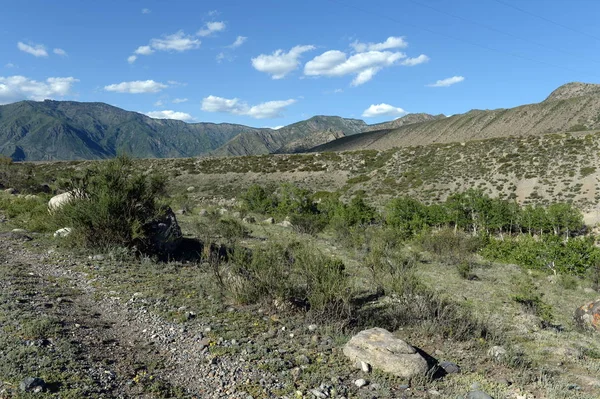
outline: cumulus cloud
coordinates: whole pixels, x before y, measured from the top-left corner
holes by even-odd
[[[454,76],[449,78],[438,80],[434,83],[426,85],[429,87],[447,87],[460,82],[464,81],[465,78],[462,76]]]
[[[66,56],[68,55],[66,51],[60,48],[54,48],[53,51],[54,54],[61,56]]]
[[[151,10],[147,8],[143,8],[141,11],[142,14],[150,14],[151,12]]]
[[[219,21],[212,21],[214,22],[209,22],[201,29],[197,32],[197,35],[202,37],[209,36],[214,33],[219,32],[225,30],[226,26],[225,22]]]
[[[163,110],[159,111],[152,111],[145,114],[151,118],[160,119],[172,119],[184,121],[190,121],[195,119],[191,115],[187,113],[170,110]]]
[[[162,107],[164,104],[162,100],[159,100],[155,102],[154,105],[154,106],[158,107]]]
[[[280,79],[284,77],[289,73],[298,68],[300,62],[299,59],[302,54],[315,49],[315,47],[311,45],[300,45],[294,47],[287,53],[280,49],[269,55],[267,54],[262,54],[252,59],[252,65],[256,70],[270,74],[273,79]]]
[[[144,93],[156,93],[168,87],[168,85],[152,80],[147,80],[145,81],[138,81],[120,82],[122,83],[108,85],[104,87],[104,90],[112,92],[127,93],[133,94]]]
[[[401,108],[390,105],[385,103],[379,104],[373,104],[363,112],[362,116],[365,117],[393,116],[397,117],[405,115],[407,112]]]
[[[134,52],[134,54],[139,55],[149,55],[153,53],[154,53],[154,51],[150,46],[146,45],[145,46],[141,46],[137,48]]]
[[[346,53],[336,50],[330,50],[314,58],[305,64],[304,74],[308,76],[322,76],[337,77],[351,74],[355,76],[352,85],[357,86],[371,80],[373,76],[383,68],[392,65],[401,59],[407,56],[401,52],[377,51],[371,51],[355,54],[347,58]]]
[[[73,84],[80,80],[72,77],[52,77],[48,78],[44,81],[36,81],[20,75],[5,77],[0,76],[0,104],[3,104],[26,99],[40,101],[46,99],[50,99],[59,97],[63,97],[70,94]]]
[[[351,45],[356,52],[375,51],[379,51],[396,48],[407,48],[408,44],[403,37],[394,37],[392,36],[387,38],[385,42],[379,43],[361,43],[357,41],[353,42]]]
[[[22,51],[32,55],[36,57],[47,57],[48,55],[44,45],[38,44],[26,44],[22,42],[18,42],[17,45],[18,49]]]
[[[200,40],[196,39],[189,35],[185,35],[184,31],[179,31],[175,33],[170,35],[166,35],[161,38],[155,38],[150,41],[150,45],[154,50],[167,51],[174,51],[181,52],[189,50],[198,48],[202,42]]]
[[[227,47],[231,48],[235,48],[239,47],[246,42],[247,38],[248,37],[242,36],[237,36],[236,40],[232,44]]]
[[[401,64],[405,66],[413,66],[421,64],[429,61],[429,57],[423,54],[422,54],[417,57],[404,59]]]
[[[273,118],[280,117],[287,106],[293,104],[297,101],[293,99],[266,102],[251,106],[237,98],[228,99],[211,95],[203,99],[202,104],[202,110],[208,112],[221,112],[239,115],[249,116],[253,118],[260,119]]]
[[[171,101],[176,104],[186,102],[189,100],[186,98],[175,98],[175,99]]]
[[[169,51],[182,52],[198,48],[200,47],[201,41],[193,36],[185,34],[182,30],[169,35],[165,35],[160,38],[155,38],[151,39],[149,45],[139,46],[132,55],[127,58],[127,60],[131,65],[136,61],[139,55],[150,55],[157,51]]]

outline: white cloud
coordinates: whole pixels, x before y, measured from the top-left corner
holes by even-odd
[[[246,42],[247,38],[248,37],[242,36],[237,36],[236,40],[232,44],[227,47],[231,48],[235,48],[239,47]]]
[[[438,80],[435,83],[426,85],[429,87],[447,87],[460,82],[464,81],[465,78],[462,76],[454,76],[449,78]]]
[[[352,83],[353,86],[358,86],[370,80],[378,72],[385,67],[391,66],[399,60],[407,56],[401,52],[377,51],[371,51],[355,54],[346,59],[346,53],[336,50],[330,50],[316,57],[312,60],[306,63],[304,70],[304,74],[308,76],[322,76],[337,77],[350,74],[356,75]]]
[[[218,63],[222,62],[223,60],[228,59],[228,56],[223,52],[219,52],[221,53],[217,54],[216,59]]]
[[[150,40],[150,44],[148,45],[139,46],[132,55],[127,58],[127,60],[131,65],[136,61],[139,55],[150,55],[157,51],[171,51],[182,52],[198,48],[202,42],[193,36],[187,35],[181,30],[173,34],[165,35],[160,38],[154,38]]]
[[[47,50],[46,52],[45,46],[41,45],[31,44],[33,45],[26,44],[22,42],[18,42],[17,45],[18,49],[22,51],[32,55],[36,57],[47,57],[48,55]]]
[[[361,43],[357,41],[353,42],[351,45],[355,50],[356,52],[375,51],[380,51],[395,48],[407,48],[408,44],[403,37],[396,37],[390,36],[384,42],[380,43]]]
[[[33,80],[25,77],[16,75],[17,76],[4,77],[0,76],[0,104],[3,104],[26,99],[40,101],[46,99],[50,99],[58,97],[63,97],[69,94],[74,83],[80,81],[72,77],[51,77],[42,82]]]
[[[160,100],[159,100],[155,102],[154,105],[154,106],[159,107],[161,107],[165,104]]]
[[[401,64],[405,66],[413,66],[421,64],[429,61],[429,57],[423,54],[422,54],[417,57],[404,59]]]
[[[221,112],[230,113],[236,115],[240,115],[249,116],[256,119],[275,118],[281,116],[286,107],[296,102],[296,100],[292,99],[276,101],[271,101],[251,106],[237,98],[228,99],[211,95],[203,99],[202,104],[202,110],[208,112]]]
[[[190,121],[195,119],[191,115],[187,113],[170,110],[163,110],[159,111],[152,111],[145,114],[151,118],[160,119],[172,119],[184,121]]]
[[[15,68],[16,66],[15,64],[11,63],[7,63],[6,65],[5,63],[5,68]]]
[[[68,55],[65,50],[64,50],[60,48],[54,48],[53,51],[54,54],[61,56],[66,56]]]
[[[142,14],[150,14],[151,12],[151,10],[147,8],[143,8],[141,11]]]
[[[407,112],[401,108],[390,105],[388,104],[383,103],[379,104],[373,104],[363,112],[362,116],[365,117],[393,116],[401,116],[406,114]]]
[[[208,12],[207,15],[211,17],[217,16],[221,13],[217,10],[212,10]]]
[[[147,80],[145,81],[138,81],[120,82],[122,83],[108,85],[104,87],[104,90],[114,92],[135,94],[142,93],[155,93],[159,92],[163,89],[169,87],[162,83],[151,80]]]
[[[305,52],[316,49],[311,45],[300,45],[294,47],[287,53],[280,49],[275,51],[271,55],[263,54],[251,59],[253,67],[259,71],[267,73],[271,75],[273,79],[281,79],[294,70],[299,66],[299,57]]]
[[[215,22],[210,22],[206,23],[205,27],[201,29],[197,32],[197,35],[202,37],[209,36],[215,32],[219,32],[225,30],[226,26],[225,22],[219,21],[213,21]]]
[[[141,46],[137,48],[134,52],[134,54],[139,55],[149,55],[153,53],[154,53],[154,51],[150,46],[146,45],[145,46]]]
[[[186,98],[175,98],[175,99],[171,101],[176,104],[181,103],[187,102],[189,100]]]
[[[189,50],[198,48],[202,42],[200,40],[196,39],[191,36],[187,35],[182,31],[179,31],[175,33],[170,35],[166,35],[159,39],[153,39],[150,41],[150,45],[154,50],[167,51],[174,51],[181,52]]]
[[[280,125],[278,126],[270,127],[268,126],[263,127],[266,128],[274,130],[278,130],[284,127],[284,125]]]

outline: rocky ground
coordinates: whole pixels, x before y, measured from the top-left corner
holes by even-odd
[[[206,299],[216,305],[208,315],[181,307],[172,311],[179,316],[179,322],[163,316],[169,305],[143,294],[114,289],[110,280],[99,271],[114,261],[98,256],[88,259],[69,254],[60,254],[34,235],[22,233],[4,233],[0,241],[1,271],[1,325],[6,333],[0,354],[2,381],[0,397],[29,397],[19,385],[28,377],[41,378],[44,382],[40,386],[47,395],[59,397],[96,397],[115,398],[138,397],[259,398],[304,394],[308,397],[377,397],[402,396],[409,386],[389,384],[386,376],[377,376],[360,389],[354,382],[361,377],[360,372],[344,365],[337,343],[319,324],[304,324],[302,320],[280,320],[276,314],[266,314],[261,308],[240,310]],[[320,365],[335,365],[328,373],[314,372]],[[309,379],[302,381],[301,374],[309,373]]]

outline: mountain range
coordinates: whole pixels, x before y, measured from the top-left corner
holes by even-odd
[[[224,123],[187,123],[176,120],[157,119],[102,103],[88,103],[68,101],[26,101],[0,106],[0,154],[21,161],[37,161],[109,158],[124,152],[140,158],[166,158],[208,156],[236,156],[278,153],[372,149],[382,150],[397,147],[468,141],[488,138],[539,135],[558,132],[600,129],[600,84],[570,83],[557,88],[542,102],[508,109],[476,110],[452,116],[421,114],[410,114],[389,122],[370,125],[361,120],[330,116],[317,116],[278,129],[260,128]]]

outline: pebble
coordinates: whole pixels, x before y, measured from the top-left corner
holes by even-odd
[[[312,332],[316,331],[318,327],[316,324],[311,324],[308,326],[308,330]]]
[[[359,388],[360,388],[367,385],[367,381],[364,379],[358,379],[354,381],[354,384]]]
[[[361,368],[363,372],[368,373],[371,371],[371,365],[363,361],[361,361],[360,364],[361,364]]]

